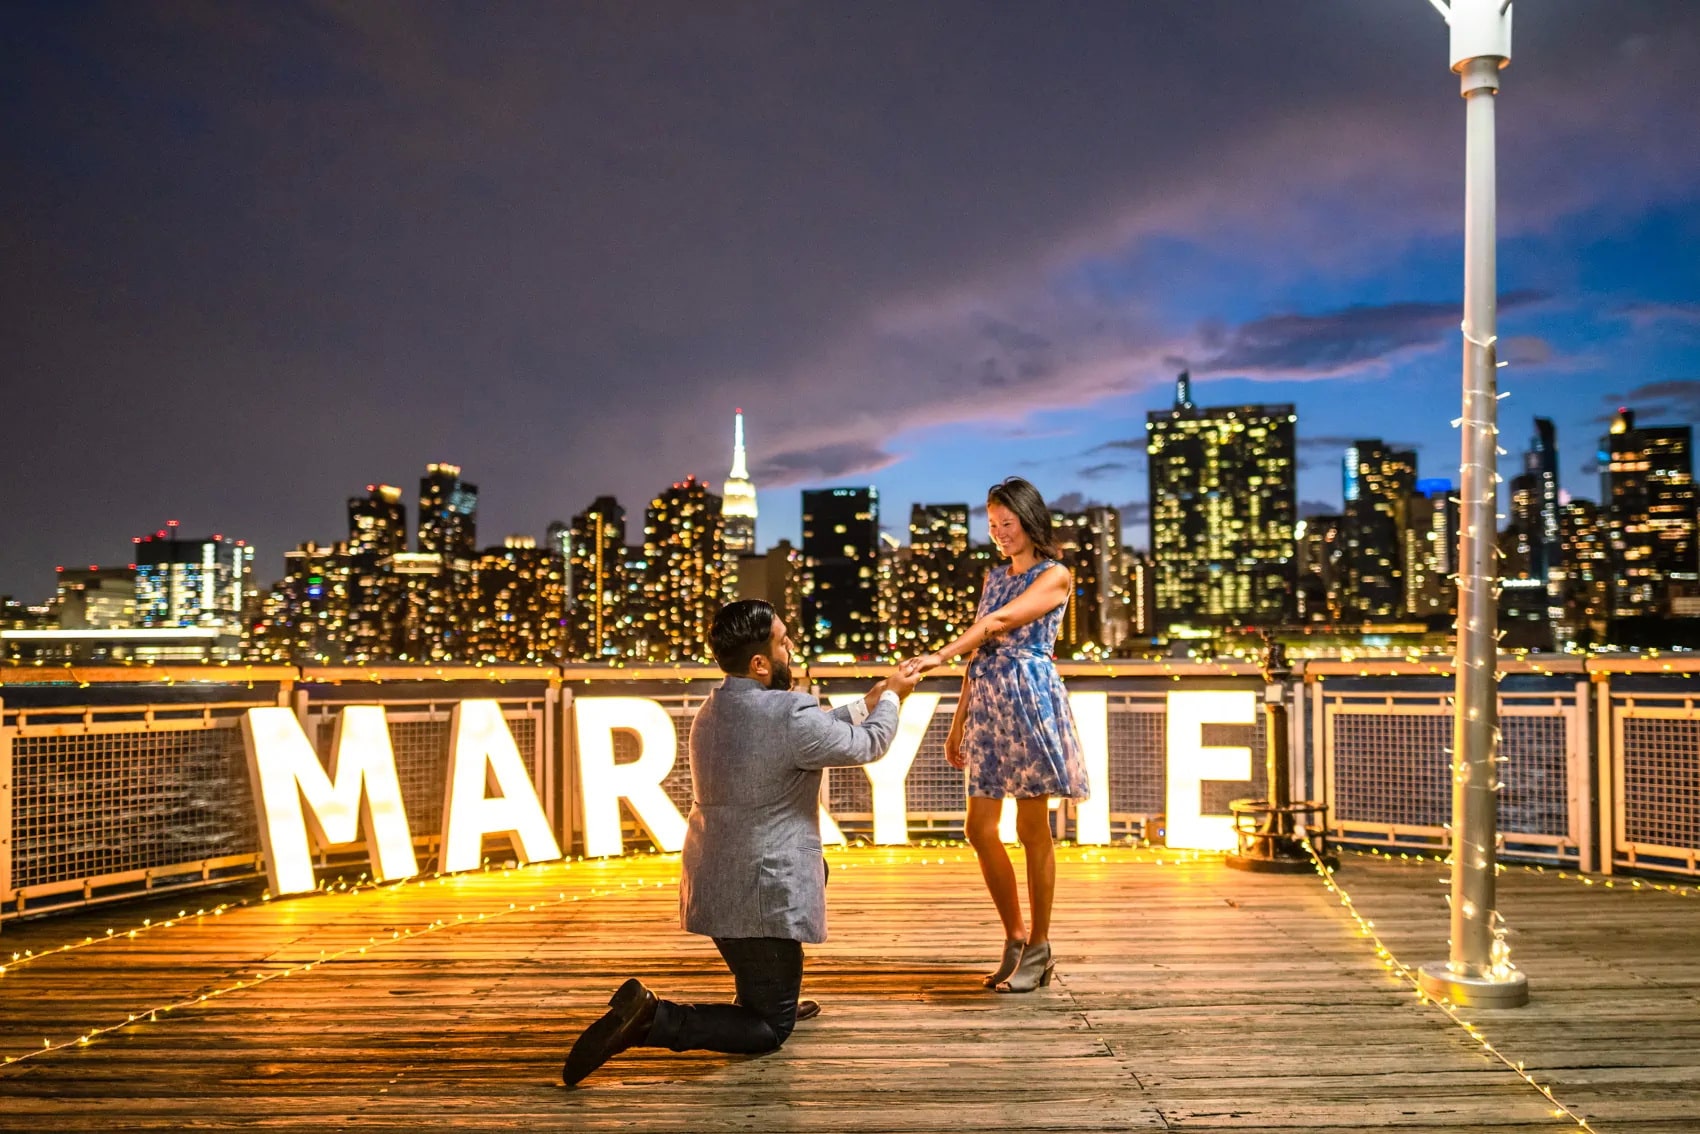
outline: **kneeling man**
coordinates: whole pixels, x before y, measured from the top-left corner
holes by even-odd
[[[682,858],[681,917],[684,930],[711,937],[733,975],[737,997],[731,1004],[683,1004],[659,999],[635,977],[624,982],[610,1000],[610,1010],[579,1036],[563,1066],[563,1082],[573,1086],[608,1060],[633,1045],[750,1054],[772,1051],[784,1044],[798,1018],[804,942],[817,943],[826,939],[825,870],[818,816],[822,769],[872,763],[885,754],[896,732],[900,703],[921,678],[895,671],[859,701],[826,713],[812,694],[792,691],[791,646],[784,623],[767,602],[745,599],[722,608],[711,629],[711,649],[726,678],[701,707],[690,731],[689,754],[694,796]]]

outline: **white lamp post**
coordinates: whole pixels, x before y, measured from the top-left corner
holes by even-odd
[[[1420,988],[1432,997],[1470,1006],[1513,1007],[1528,1003],[1527,979],[1510,964],[1496,905],[1498,756],[1497,693],[1497,521],[1496,196],[1494,97],[1499,89],[1499,71],[1510,62],[1511,0],[1430,0],[1450,24],[1451,68],[1459,74],[1467,109],[1466,208],[1460,537],[1458,564],[1459,590],[1453,742],[1452,863],[1449,959],[1421,967]]]

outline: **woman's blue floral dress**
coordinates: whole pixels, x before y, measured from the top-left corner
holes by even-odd
[[[967,761],[968,794],[975,797],[1057,797],[1081,800],[1090,795],[1081,746],[1064,687],[1053,660],[1054,645],[1066,610],[1066,603],[1033,622],[1003,634],[979,648],[969,668],[967,717],[964,722],[962,749]],[[1013,577],[1005,566],[995,567],[987,573],[976,618],[984,618],[1021,594],[1053,561],[1041,560],[1026,572]]]

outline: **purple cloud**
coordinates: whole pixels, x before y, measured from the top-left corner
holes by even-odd
[[[850,476],[866,476],[892,464],[899,458],[875,446],[852,443],[824,445],[818,448],[783,452],[764,459],[752,472],[752,477],[767,486],[779,486],[833,480]]]
[[[1402,357],[1441,346],[1459,334],[1461,303],[1404,302],[1371,306],[1361,305],[1315,315],[1283,314],[1251,321],[1226,333],[1216,353],[1196,365],[1198,373],[1230,374],[1243,377],[1276,378],[1332,377],[1382,367]],[[1500,297],[1501,313],[1528,307],[1549,298],[1541,292],[1519,291]]]

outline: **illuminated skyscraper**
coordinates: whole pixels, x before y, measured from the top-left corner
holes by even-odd
[[[1395,620],[1405,616],[1404,553],[1405,533],[1409,526],[1409,506],[1416,484],[1416,452],[1392,449],[1379,439],[1358,440],[1347,451],[1343,466],[1348,604],[1352,613],[1365,620]]]
[[[1296,416],[1291,405],[1198,408],[1191,404],[1190,384],[1181,382],[1173,409],[1149,413],[1147,419],[1151,526],[1159,632],[1186,625],[1278,624],[1286,618],[1291,606],[1295,524],[1297,520],[1295,430]]]
[[[227,628],[238,631],[243,627],[250,597],[253,550],[243,541],[228,540],[221,535],[199,540],[179,539],[176,520],[155,534],[135,539],[136,571],[135,616],[139,627],[184,627]]]
[[[399,600],[386,607],[386,623],[381,638],[395,644],[393,657],[404,662],[439,662],[467,660],[462,625],[467,572],[453,569],[443,555],[435,552],[398,552],[380,562],[380,569],[393,577],[392,587]],[[466,560],[454,561],[469,566]]]
[[[1124,549],[1125,588],[1121,597],[1126,606],[1129,632],[1123,648],[1147,645],[1161,633],[1156,626],[1155,595],[1155,569],[1153,561],[1149,555]]]
[[[968,504],[914,504],[910,513],[908,554],[894,558],[895,594],[889,605],[887,634],[898,653],[909,655],[935,649],[955,638],[972,623],[982,582],[969,555],[970,529]]]
[[[643,609],[640,643],[646,644],[652,660],[707,660],[710,656],[708,638],[712,620],[722,604],[726,558],[722,530],[722,500],[692,475],[654,497],[645,515]]]
[[[1345,617],[1348,578],[1343,515],[1319,514],[1302,519],[1296,527],[1297,573],[1294,618],[1301,623],[1337,624]]]
[[[485,549],[475,560],[469,596],[463,613],[467,657],[487,663],[546,663],[561,660],[565,643],[566,609],[565,564],[555,547],[538,548],[532,537],[510,536],[502,547]]]
[[[136,570],[134,565],[123,567],[103,567],[92,565],[87,568],[58,568],[56,594],[52,604],[53,620],[60,629],[120,629],[135,626]]]
[[[1609,624],[1612,574],[1609,542],[1599,509],[1592,501],[1577,499],[1560,506],[1561,567],[1551,589],[1558,609],[1552,618],[1557,647],[1585,649],[1606,642]]]
[[[1560,497],[1559,470],[1555,423],[1550,419],[1538,417],[1534,419],[1535,431],[1525,455],[1525,476],[1529,477],[1533,505],[1527,518],[1531,547],[1531,576],[1546,581],[1550,571],[1561,566]]]
[[[347,499],[348,532],[347,555],[348,614],[346,628],[346,657],[361,662],[393,660],[401,651],[399,612],[405,603],[401,580],[385,565],[393,556],[407,552],[408,538],[405,506],[399,486],[367,485],[367,494]]]
[[[462,480],[460,466],[441,463],[429,464],[420,485],[418,550],[442,555],[447,563],[470,560],[475,555],[478,488]]]
[[[345,660],[350,612],[350,558],[346,545],[325,546],[309,541],[285,553],[285,576],[268,593],[262,605],[261,618],[252,629],[247,653],[256,660],[296,664],[336,664]]]
[[[612,496],[602,496],[573,520],[571,531],[570,589],[568,593],[569,619],[569,655],[585,660],[619,657],[631,640],[625,566],[626,554],[626,512]]]
[[[1456,614],[1457,589],[1454,577],[1459,517],[1459,509],[1451,482],[1443,480],[1419,480],[1408,506],[1407,525],[1404,535],[1404,612],[1410,618],[1442,623]]]
[[[402,489],[394,485],[366,485],[367,495],[348,498],[347,504],[348,526],[348,551],[351,556],[371,556],[376,558],[407,550],[408,536],[405,505],[402,501]]]
[[[733,461],[729,475],[723,485],[723,538],[727,555],[735,560],[737,556],[753,554],[756,548],[757,503],[755,489],[749,478],[745,449],[743,415],[741,409],[736,411]]]
[[[1053,530],[1064,555],[1064,562],[1072,574],[1074,587],[1055,646],[1059,657],[1106,651],[1119,644],[1119,639],[1113,640],[1114,602],[1120,559],[1120,514],[1113,508],[1097,506],[1077,513],[1052,513]]]
[[[1696,579],[1696,498],[1692,473],[1692,428],[1688,426],[1636,426],[1633,411],[1621,408],[1600,443],[1599,463],[1602,477],[1601,519],[1604,523],[1611,557],[1611,616],[1615,618],[1668,614],[1672,594],[1694,586]]]
[[[801,599],[804,571],[801,551],[788,540],[781,539],[765,553],[739,556],[736,595],[737,599],[760,599],[769,602],[795,638],[801,626]]]
[[[879,530],[878,491],[875,487],[805,490],[802,494],[803,553],[807,575],[803,598],[802,621],[806,644],[812,656],[847,655],[858,658],[872,658],[883,652],[878,613],[877,579]]]

